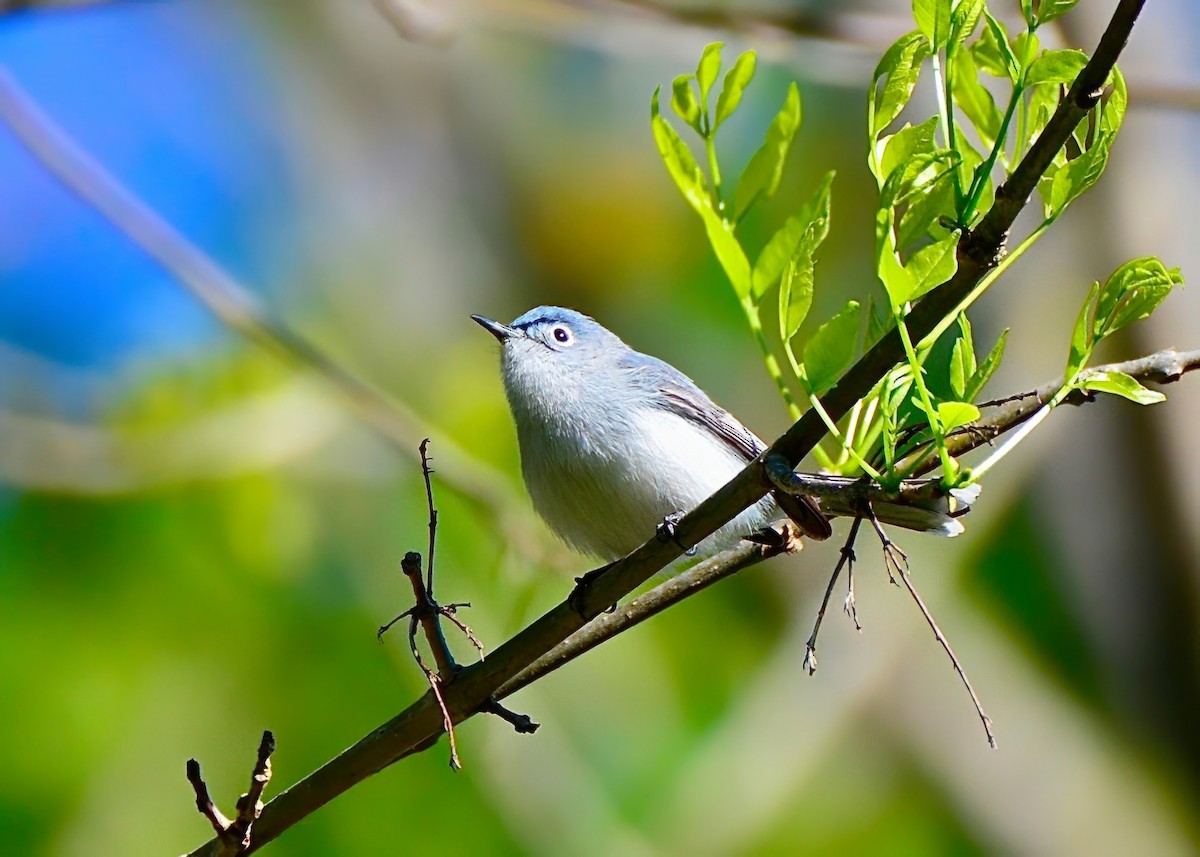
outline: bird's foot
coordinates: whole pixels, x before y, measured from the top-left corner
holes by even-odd
[[[697,550],[696,546],[688,546],[681,542],[677,535],[677,528],[686,513],[679,511],[665,517],[656,529],[656,536],[660,542],[671,541],[683,550],[687,556],[691,557],[696,555]]]

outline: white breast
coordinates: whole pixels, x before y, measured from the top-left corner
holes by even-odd
[[[637,409],[619,431],[597,436],[593,431],[545,431],[536,425],[519,432],[523,473],[536,509],[554,531],[572,547],[605,559],[619,559],[652,537],[663,518],[676,512],[688,512],[740,472],[745,463],[739,455],[694,423],[661,409]],[[705,553],[715,552],[771,521],[775,505],[768,499],[749,509],[699,547]]]

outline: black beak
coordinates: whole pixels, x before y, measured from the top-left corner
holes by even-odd
[[[516,329],[481,315],[475,314],[470,317],[494,336],[502,343],[512,337],[517,336],[521,333]]]

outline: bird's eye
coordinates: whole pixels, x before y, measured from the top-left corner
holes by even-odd
[[[553,329],[553,337],[559,342],[565,344],[569,343],[572,337],[569,329],[564,326],[558,326]]]

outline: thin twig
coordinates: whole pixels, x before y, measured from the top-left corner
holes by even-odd
[[[857,632],[862,632],[862,627],[859,621],[856,604],[854,584],[854,557],[852,553],[847,570],[847,591],[843,603],[843,610],[854,625]],[[855,526],[861,521],[861,518],[855,518]]]
[[[431,466],[431,458],[428,453],[430,438],[426,438],[419,444],[419,453],[426,494],[428,510],[428,527],[429,531],[426,587],[430,601],[434,598],[434,570],[436,537],[438,514],[434,504],[431,476],[433,472]]]
[[[494,699],[489,699],[481,707],[479,711],[497,716],[509,723],[518,733],[527,734],[533,734],[541,725],[534,721],[527,715],[515,712],[502,705]]]
[[[196,759],[192,758],[186,762],[186,776],[194,791],[197,810],[209,821],[215,832],[219,835],[224,834],[231,824],[230,820],[221,813],[219,809],[212,800],[205,782],[202,777],[200,765]]]
[[[967,691],[984,728],[989,745],[993,750],[997,746],[994,735],[992,721],[985,712],[979,699],[959,659],[928,608],[920,596],[910,576],[907,555],[886,534],[874,516],[870,514],[869,519],[881,541],[885,566],[892,584],[896,583],[895,576],[898,576],[916,604],[937,640],[949,658],[953,667]]]
[[[232,820],[224,816],[212,801],[206,784],[202,777],[199,762],[195,759],[189,759],[186,765],[186,776],[195,793],[197,809],[210,823],[217,835],[215,854],[219,857],[234,857],[247,852],[251,845],[254,824],[264,808],[260,797],[271,778],[271,757],[277,747],[273,733],[268,730],[263,732],[251,777],[249,788],[236,802],[237,814]]]
[[[461,668],[453,658],[439,620],[443,611],[426,590],[422,575],[420,553],[408,552],[403,559],[401,565],[402,571],[409,579],[413,589],[415,604],[412,614],[413,618],[420,626],[434,657],[438,675],[445,681],[449,681]]]
[[[816,641],[832,592],[843,567],[848,565],[848,574],[852,575],[853,565],[855,560],[854,545],[862,521],[862,517],[855,517],[845,542],[840,551],[840,557],[831,575],[815,620],[813,629],[807,642],[802,669],[807,670],[810,676],[814,674],[817,666]],[[852,616],[857,630],[861,631],[856,613],[852,614],[847,613]],[[853,592],[851,583],[850,592]]]
[[[440,710],[443,716],[443,729],[448,737],[450,752],[449,766],[454,770],[461,770],[462,766],[458,752],[456,734],[453,721],[441,691],[442,681],[439,676],[426,669],[425,670],[426,677],[435,696]]]

